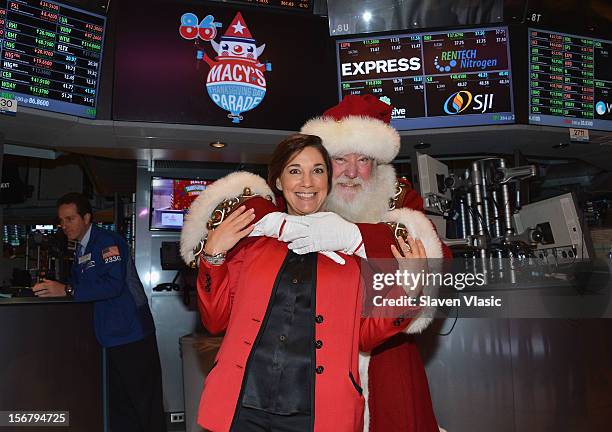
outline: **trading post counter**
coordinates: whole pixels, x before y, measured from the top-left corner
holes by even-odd
[[[35,298],[0,299],[0,351],[2,358],[0,369],[0,430],[37,431],[42,424],[46,426],[61,426],[62,430],[77,431],[102,431],[103,424],[102,350],[94,335],[92,304],[61,300],[47,300]],[[21,422],[20,427],[11,428],[16,422]],[[32,427],[22,425],[28,422]]]

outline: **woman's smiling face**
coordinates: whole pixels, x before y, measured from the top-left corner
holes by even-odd
[[[283,195],[287,203],[288,213],[292,215],[301,215],[310,214],[318,211],[322,206],[328,194],[328,176],[331,174],[327,171],[324,158],[318,150],[312,147],[306,147],[290,159],[276,182],[277,188],[283,192]]]

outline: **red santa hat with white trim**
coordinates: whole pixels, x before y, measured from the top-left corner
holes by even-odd
[[[301,128],[301,133],[319,136],[322,140],[324,146],[332,157],[353,153],[362,154],[372,158],[380,164],[388,164],[396,157],[400,149],[400,137],[397,131],[389,125],[393,107],[381,101],[373,95],[366,94],[364,95],[348,95],[337,105],[325,111],[322,116],[310,120]]]

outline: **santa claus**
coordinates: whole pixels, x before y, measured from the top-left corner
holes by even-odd
[[[426,233],[428,227],[418,228],[415,224],[424,223],[423,218],[417,218],[415,212],[423,211],[423,201],[406,179],[397,178],[395,170],[390,163],[400,151],[400,137],[397,131],[389,125],[392,107],[369,95],[355,96],[349,95],[339,104],[326,111],[323,116],[310,120],[302,127],[301,133],[320,136],[332,159],[333,173],[333,188],[326,201],[325,208],[355,223],[374,223],[382,221],[393,221]],[[367,398],[365,428],[371,432],[437,432],[438,427],[432,405],[425,369],[412,334],[422,332],[432,320],[432,311],[425,311],[424,316],[414,320],[406,330],[408,334],[398,335],[370,353],[362,353],[360,360],[361,381]],[[442,243],[443,255],[449,259],[452,255],[449,248]],[[362,229],[366,246],[368,242],[367,233]],[[381,256],[389,256],[386,249],[381,249]],[[312,244],[320,244],[320,239],[312,238]],[[436,254],[428,253],[428,258],[436,258]],[[373,253],[368,250],[368,256],[373,258]]]

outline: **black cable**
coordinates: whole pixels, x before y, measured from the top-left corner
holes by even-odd
[[[484,218],[480,213],[474,203],[472,206],[467,206],[468,209],[472,212],[472,216],[473,216],[480,220],[480,226],[482,226],[483,230],[490,241],[491,237],[492,238],[490,233],[489,228],[485,222]]]
[[[498,213],[497,218],[497,220],[494,215],[493,220],[489,225],[489,229],[490,231],[490,227],[495,225],[496,220],[498,221],[500,221],[501,223],[500,216],[500,208],[498,204],[494,198],[492,194],[486,198],[490,199],[493,205],[497,210]]]
[[[459,311],[459,307],[454,307],[455,311],[455,315],[453,323],[451,326],[451,328],[445,333],[438,333],[439,336],[446,336],[450,335],[454,328],[458,320]],[[458,291],[454,291],[454,296],[456,299],[458,295]]]
[[[455,307],[456,312],[454,320],[452,325],[449,331],[445,333],[438,333],[439,336],[446,336],[450,335],[454,328],[458,320],[458,314],[459,308],[457,307]]]

